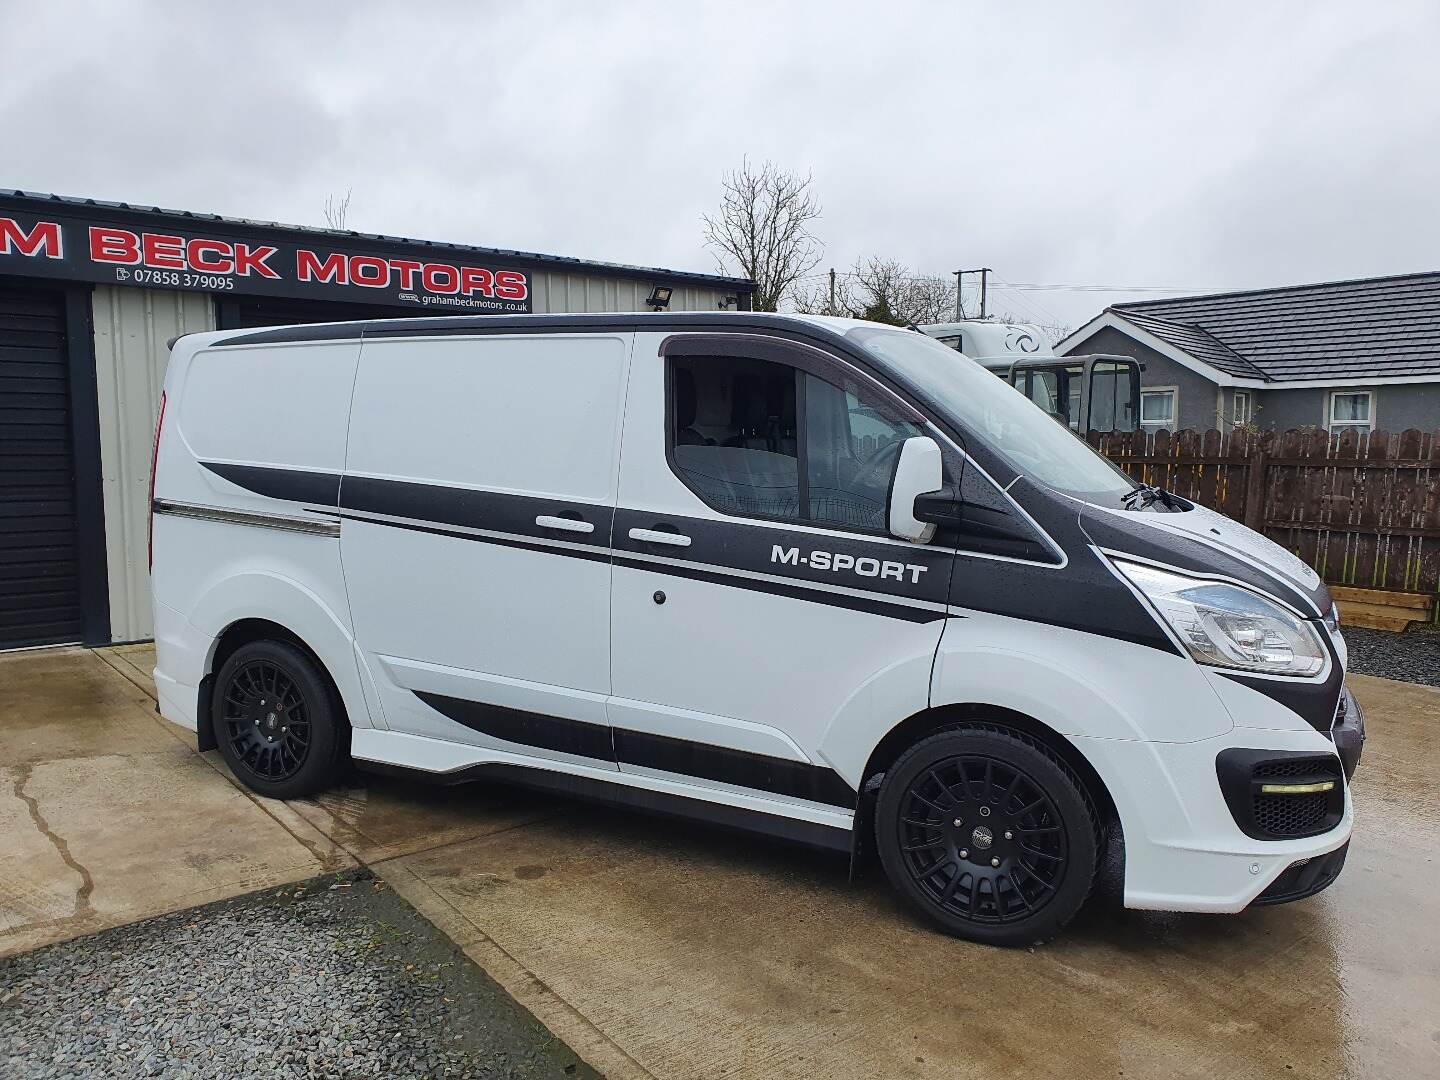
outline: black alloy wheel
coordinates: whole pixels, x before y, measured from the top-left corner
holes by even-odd
[[[899,890],[947,932],[991,944],[1025,944],[1056,933],[1083,905],[1097,872],[1099,841],[1094,812],[1082,787],[1058,757],[1029,737],[998,728],[978,726],[947,731],[924,740],[901,757],[886,775],[876,813],[877,841],[888,875]]]
[[[225,661],[217,675],[212,702],[212,718],[218,748],[233,772],[248,787],[262,795],[283,799],[312,793],[328,785],[337,774],[344,746],[343,731],[344,723],[330,684],[310,657],[289,642],[259,641],[243,645]]]
[[[299,772],[310,750],[310,723],[305,702],[297,688],[295,679],[278,664],[268,658],[257,658],[235,669],[224,688],[224,698],[221,705],[226,734],[234,758],[253,774],[266,781],[276,782],[289,779]]]

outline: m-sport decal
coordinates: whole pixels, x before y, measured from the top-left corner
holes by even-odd
[[[947,601],[954,550],[893,540],[793,528],[752,520],[741,522],[710,518],[695,518],[622,508],[616,510],[613,544],[618,556],[639,556],[770,576],[787,583],[820,586],[828,590],[861,591],[867,596],[922,610],[928,607],[943,614]],[[683,550],[645,538],[658,531],[675,531],[690,541]],[[885,573],[886,564],[899,567],[898,573]],[[823,551],[824,560],[812,556]]]
[[[578,559],[614,561],[616,565],[921,624],[947,618],[946,594],[953,552],[879,539],[870,540],[740,522],[616,510],[609,506],[367,476],[322,474],[334,480],[336,492],[312,478],[323,475],[294,470],[200,462],[207,469],[257,494],[311,505],[319,512],[346,520]],[[631,528],[682,532],[691,542],[685,549],[629,538]],[[789,558],[790,549],[823,541],[828,560]],[[575,523],[571,528],[553,527],[556,518]],[[328,496],[307,498],[306,492]]]
[[[503,707],[421,691],[412,691],[422,702],[461,725],[507,742],[719,782],[849,809],[856,807],[856,792],[833,770],[820,766],[661,735],[509,709]]]

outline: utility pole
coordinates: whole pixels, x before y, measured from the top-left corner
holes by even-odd
[[[827,313],[833,317],[836,313],[836,273],[833,267],[829,271],[829,300]]]
[[[958,270],[953,272],[956,278],[956,321],[962,321],[964,316],[961,300],[963,281],[963,276],[967,274],[980,274],[979,317],[983,320],[987,315],[987,278],[992,269],[985,267],[967,270]]]

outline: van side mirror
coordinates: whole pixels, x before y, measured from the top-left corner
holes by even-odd
[[[919,543],[927,543],[934,535],[935,525],[917,518],[916,513],[917,500],[922,494],[940,489],[943,482],[943,470],[941,450],[934,440],[925,436],[913,436],[901,444],[891,488],[888,512],[889,531],[894,537]]]
[[[924,493],[917,497],[914,503],[914,516],[919,520],[938,527],[956,530],[961,537],[988,542],[1021,543],[1034,544],[1036,538],[1030,529],[1006,510],[964,501],[953,486],[946,486],[938,490]]]

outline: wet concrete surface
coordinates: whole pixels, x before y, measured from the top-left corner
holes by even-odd
[[[243,796],[181,738],[151,745],[149,764],[174,782],[126,793],[138,781],[107,742],[132,732],[129,698],[84,667],[102,704],[92,722],[75,687],[55,687],[57,714],[87,730],[53,735],[90,769],[87,779],[39,756],[62,718],[13,723],[7,702],[0,720],[0,752],[28,745],[32,769],[56,772],[44,786],[21,785],[43,817],[66,821],[65,837],[93,878],[92,903],[138,889],[137,867],[157,864],[162,902],[183,907],[174,852],[197,842],[226,853],[231,833],[263,818],[278,829],[273,861],[250,872],[307,876],[292,868],[328,861],[369,864],[566,1042],[607,1075],[644,1077],[985,1076],[1440,1077],[1440,746],[1440,689],[1358,676],[1351,683],[1367,713],[1371,736],[1354,789],[1358,822],[1347,868],[1333,888],[1306,902],[1227,917],[1126,912],[1113,892],[1098,897],[1061,939],[1032,950],[994,950],[945,938],[919,924],[877,877],[851,885],[843,859],[756,839],[489,786],[438,790],[386,779],[285,805]],[[31,821],[31,805],[22,797],[5,804],[25,850],[0,852],[8,866],[0,950],[37,943],[49,929],[25,935],[26,912],[66,911],[78,904],[77,875]],[[155,820],[148,844],[115,859],[95,818],[164,797],[176,804]],[[26,676],[28,713],[49,713],[49,683],[67,680],[63,667]],[[139,651],[109,666],[120,686],[149,665]],[[222,816],[236,796],[248,806],[243,821]],[[0,666],[0,694],[14,686]],[[34,895],[26,909],[10,894]]]
[[[248,892],[354,863],[345,855],[323,859],[247,795],[217,775],[218,763],[196,753],[191,739],[153,714],[154,701],[98,654],[77,648],[0,656],[0,797],[0,882],[0,956],[172,910]]]

